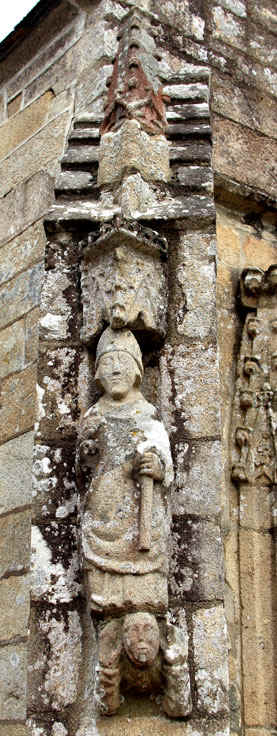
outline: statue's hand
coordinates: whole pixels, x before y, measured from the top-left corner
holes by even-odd
[[[122,635],[120,622],[117,620],[113,620],[106,624],[100,633],[99,638],[99,662],[102,667],[115,667],[118,665],[123,645],[122,642]]]
[[[185,647],[184,636],[182,632],[178,627],[171,624],[167,624],[166,631],[166,641],[162,642],[162,646],[164,657],[165,663],[168,665],[174,666],[183,664],[184,660],[186,659],[185,654],[186,649]]]
[[[144,475],[149,476],[158,481],[162,481],[164,477],[164,468],[161,460],[158,454],[153,450],[148,450],[142,455],[136,455],[135,467],[138,475]]]

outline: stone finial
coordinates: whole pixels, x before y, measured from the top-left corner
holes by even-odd
[[[131,12],[127,21],[124,25],[120,34],[119,49],[114,64],[113,74],[108,81],[109,89],[107,102],[105,108],[105,115],[100,134],[118,130],[124,120],[136,120],[140,122],[141,126],[148,134],[155,135],[164,133],[166,128],[165,101],[169,101],[168,95],[164,95],[157,74],[157,61],[155,57],[155,45],[153,40],[142,27],[142,18],[137,10]]]

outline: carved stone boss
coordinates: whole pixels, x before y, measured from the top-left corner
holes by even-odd
[[[276,467],[277,453],[276,437],[277,419],[277,265],[273,265],[265,272],[258,268],[248,268],[243,271],[240,284],[241,303],[249,309],[244,326],[238,365],[234,412],[234,460],[232,468],[232,479],[238,484],[246,484],[268,486],[276,483],[277,471]]]

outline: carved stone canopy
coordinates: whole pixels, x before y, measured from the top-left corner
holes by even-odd
[[[165,257],[167,248],[166,241],[149,229],[136,233],[124,227],[114,227],[96,240],[90,242],[85,249],[81,270],[82,274],[81,279],[83,303],[83,321],[82,340],[89,345],[108,323],[116,330],[126,326],[139,331],[143,330],[157,337],[164,337],[166,330],[167,302],[167,289]]]

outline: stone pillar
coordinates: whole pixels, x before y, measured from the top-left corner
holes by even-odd
[[[228,734],[227,640],[223,600],[223,556],[220,529],[222,476],[221,437],[215,299],[216,248],[209,110],[209,69],[158,52],[155,39],[166,37],[166,24],[145,11],[126,8],[122,20],[117,18],[119,43],[102,116],[94,105],[74,117],[56,185],[56,203],[46,216],[45,227],[49,239],[42,304],[39,376],[40,415],[36,438],[33,532],[34,566],[31,651],[30,722],[41,727],[43,735],[57,724],[64,734],[83,736],[150,733],[154,735],[188,733],[216,735]],[[86,427],[103,410],[93,370],[104,391],[104,405],[108,404],[105,376],[98,374],[101,356],[113,352],[128,354],[138,367],[143,403],[160,414],[155,420],[163,437],[169,437],[174,464],[174,479],[169,496],[173,524],[166,552],[170,555],[170,574],[159,603],[148,595],[141,608],[140,569],[130,569],[130,612],[126,603],[114,612],[110,599],[97,610],[96,602],[105,599],[106,587],[94,579],[87,565],[88,553],[80,542],[87,484],[98,478],[97,454],[106,440],[101,421],[108,427],[105,409],[98,427]],[[153,655],[147,671],[136,658],[131,626],[144,627],[151,616]],[[86,473],[76,485],[74,461],[76,450],[77,423],[80,415],[78,453],[89,456]],[[113,431],[119,435],[113,452],[120,456],[124,422],[113,415]],[[153,490],[164,483],[166,464],[161,453],[159,469],[155,471]],[[133,693],[134,665],[140,697]],[[127,335],[125,348],[116,344],[119,335]],[[110,719],[99,710],[99,701],[106,704]],[[160,452],[157,440],[147,450]],[[125,683],[124,698],[119,690],[122,679]],[[149,541],[141,546],[148,553]],[[140,604],[132,602],[136,592]]]
[[[248,268],[243,271],[240,283],[240,301],[248,310],[245,320],[237,369],[237,378],[233,418],[233,458],[232,477],[239,490],[239,538],[240,590],[242,609],[242,654],[244,715],[246,727],[269,729],[276,720],[275,683],[275,656],[272,630],[276,616],[276,599],[274,582],[276,577],[275,542],[276,485],[276,318],[276,266],[272,265],[265,273],[259,268]]]

